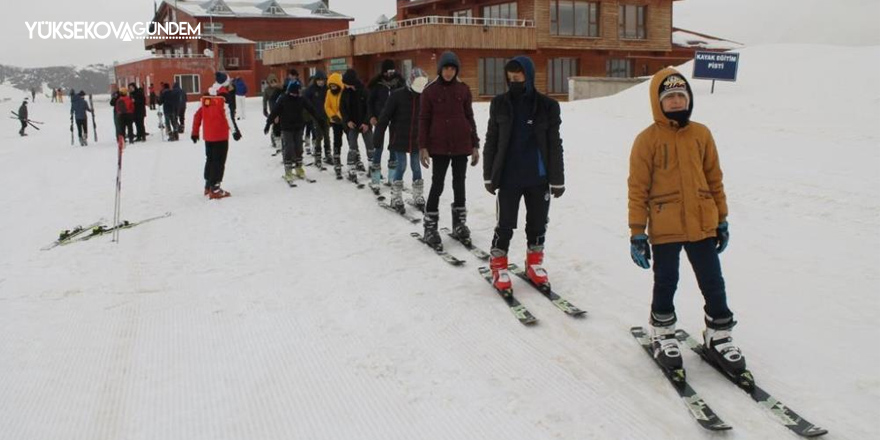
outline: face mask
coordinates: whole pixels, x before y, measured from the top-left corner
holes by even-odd
[[[665,116],[670,119],[678,123],[681,128],[688,126],[690,113],[688,110],[680,110],[682,111],[668,112],[664,112]]]
[[[422,93],[428,82],[427,77],[418,77],[412,80],[411,89],[416,93]]]
[[[335,95],[336,95],[340,93],[341,89],[340,89],[336,87],[331,87],[330,90],[331,93]]]
[[[509,91],[513,98],[517,98],[521,96],[525,93],[525,82],[510,82],[509,85]]]

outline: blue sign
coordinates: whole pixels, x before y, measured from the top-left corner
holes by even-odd
[[[704,79],[728,81],[736,81],[738,66],[739,54],[726,52],[704,52],[696,51],[694,59],[694,67],[692,77],[696,79]]]

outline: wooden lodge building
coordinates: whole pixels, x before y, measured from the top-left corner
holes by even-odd
[[[568,78],[573,76],[630,77],[651,75],[664,67],[689,61],[698,47],[673,45],[673,3],[680,0],[397,0],[397,14],[394,20],[363,29],[344,30],[308,36],[271,45],[263,54],[264,64],[277,68],[279,74],[293,66],[305,74],[319,68],[327,72],[355,68],[363,81],[379,72],[382,60],[392,58],[405,76],[412,67],[421,67],[431,75],[436,74],[436,60],[444,50],[454,50],[462,62],[460,78],[471,87],[475,99],[488,99],[506,89],[503,67],[507,59],[520,54],[530,55],[536,66],[536,85],[539,90],[559,99],[567,99]]]
[[[263,59],[265,48],[272,43],[348,29],[353,18],[331,11],[325,0],[302,4],[284,0],[164,0],[158,8],[152,21],[160,23],[175,22],[187,22],[194,27],[199,23],[201,31],[199,39],[145,39],[145,48],[153,53],[143,58],[114,65],[115,83],[111,87],[124,86],[133,82],[144,88],[154,83],[158,94],[160,82],[179,82],[191,101],[195,99],[214,82],[214,71],[227,71],[231,78],[240,77],[246,82],[249,96],[259,96],[261,81],[274,69],[265,65]]]

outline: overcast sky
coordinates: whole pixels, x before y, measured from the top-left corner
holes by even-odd
[[[3,42],[0,46],[0,64],[24,67],[42,67],[62,65],[84,66],[96,63],[110,64],[114,61],[123,61],[143,55],[143,41],[124,42],[115,40],[55,40],[29,39],[29,33],[25,23],[40,21],[144,22],[152,20],[153,0],[11,0],[4,3],[4,12],[0,16],[0,34]],[[390,17],[396,13],[396,0],[330,0],[330,6],[332,10],[355,18],[354,27],[371,26],[382,13]],[[285,0],[280,3],[309,3],[313,0]]]
[[[880,45],[880,32],[877,19],[880,15],[880,0],[836,0],[830,4],[827,0],[688,0],[675,3],[674,25],[752,45],[772,43],[816,43],[846,45]],[[144,22],[152,18],[153,0],[6,0],[0,19],[0,34],[3,38],[0,47],[0,64],[28,67],[43,67],[57,65],[72,65],[83,66],[94,63],[110,64],[114,61],[123,61],[143,55],[143,41],[124,42],[113,40],[88,41],[80,40],[29,40],[25,22],[41,21]],[[330,0],[331,9],[355,18],[354,27],[370,26],[381,13],[393,17],[396,7],[396,0]],[[305,4],[311,0],[300,0]]]

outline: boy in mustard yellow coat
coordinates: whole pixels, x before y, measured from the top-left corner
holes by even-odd
[[[654,119],[654,123],[639,134],[632,147],[628,185],[628,208],[632,259],[639,266],[648,270],[653,251],[654,261],[654,282],[651,312],[652,342],[655,357],[664,367],[673,370],[682,368],[681,354],[675,334],[676,316],[673,301],[679,277],[680,251],[684,249],[692,266],[705,301],[705,330],[703,335],[710,357],[730,374],[736,376],[746,373],[745,360],[739,348],[732,343],[731,330],[736,323],[727,303],[719,256],[728,244],[727,206],[718,154],[711,132],[706,126],[690,120],[693,104],[693,94],[687,80],[673,68],[667,68],[654,75],[649,89]]]

